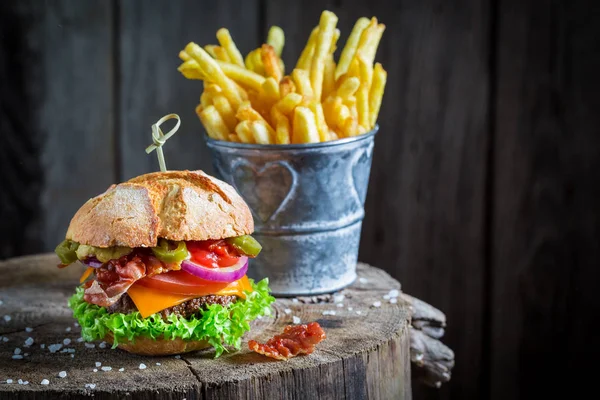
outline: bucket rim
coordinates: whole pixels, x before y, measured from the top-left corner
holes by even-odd
[[[379,125],[377,123],[371,131],[352,137],[339,139],[332,141],[313,143],[291,144],[282,145],[280,144],[258,144],[242,143],[213,139],[205,134],[204,137],[206,142],[209,147],[220,147],[251,150],[282,151],[292,150],[321,148],[330,147],[334,147],[352,143],[371,139],[376,135],[379,129]]]

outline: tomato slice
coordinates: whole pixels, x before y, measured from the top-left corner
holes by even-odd
[[[237,251],[224,240],[208,240],[204,241],[190,241],[185,243],[191,256],[191,261],[207,267],[218,268],[228,267],[236,264],[239,260],[240,256]]]
[[[137,284],[166,292],[179,294],[205,296],[203,295],[215,294],[219,292],[230,291],[234,292],[239,289],[246,290],[252,289],[246,276],[236,281],[228,283],[226,282],[217,282],[205,280],[180,270],[181,271],[173,271],[144,278],[138,281]]]

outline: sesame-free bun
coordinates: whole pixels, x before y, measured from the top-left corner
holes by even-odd
[[[76,213],[72,219],[66,234],[66,238],[82,244],[105,248],[114,246],[139,247],[155,247],[159,238],[177,241],[219,239],[253,233],[254,227],[253,218],[248,206],[232,186],[201,171],[186,171],[151,172],[110,187],[103,193],[87,201]]]
[[[128,352],[140,355],[153,356],[171,355],[187,353],[188,352],[200,350],[211,347],[211,345],[206,341],[202,341],[184,340],[180,338],[176,338],[172,340],[158,339],[154,339],[142,336],[137,336],[132,343],[128,341],[120,342],[117,347]],[[113,340],[112,334],[108,334],[104,340],[111,344]]]

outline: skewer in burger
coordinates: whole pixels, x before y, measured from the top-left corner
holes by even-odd
[[[250,322],[260,316],[269,315],[272,301],[266,278],[257,283],[247,277],[248,260],[259,255],[261,245],[249,235],[255,230],[252,215],[246,203],[231,186],[200,171],[168,171],[145,174],[111,187],[105,192],[87,201],[72,218],[64,240],[55,250],[61,261],[60,268],[81,261],[87,268],[69,304],[81,328],[81,335],[86,341],[105,340],[126,351],[147,355],[175,354],[213,347],[217,358],[230,346],[239,349],[243,334],[250,330]]]

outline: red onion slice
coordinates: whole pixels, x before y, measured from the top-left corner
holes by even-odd
[[[98,259],[94,257],[90,257],[80,261],[85,265],[89,267],[95,268],[99,268],[104,264],[98,260]]]
[[[181,270],[203,279],[218,282],[232,282],[241,278],[246,274],[248,267],[248,257],[242,256],[237,263],[232,266],[223,268],[214,268],[208,267],[186,260],[182,261],[181,266]]]

